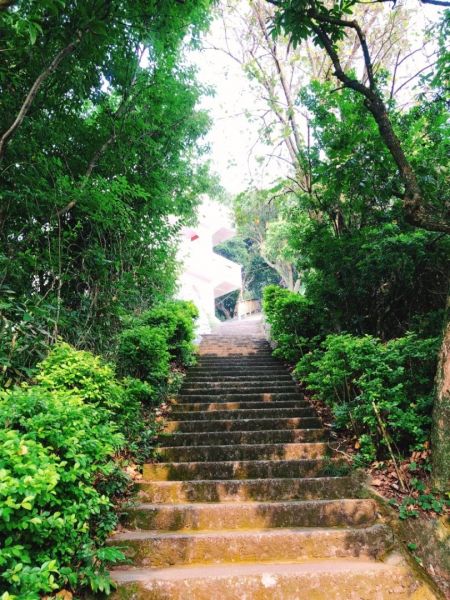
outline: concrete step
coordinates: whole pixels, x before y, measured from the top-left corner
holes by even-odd
[[[272,353],[268,350],[263,350],[255,348],[235,349],[237,348],[227,348],[207,347],[198,352],[198,356],[202,358],[216,359],[216,360],[224,358],[234,359],[238,360],[243,357],[248,358],[268,359],[272,359]]]
[[[274,387],[290,386],[296,388],[298,384],[289,376],[279,380],[270,379],[266,381],[257,378],[253,380],[245,381],[240,380],[239,378],[227,380],[212,380],[208,379],[200,381],[191,381],[188,379],[183,382],[183,387],[194,387],[205,388],[203,387],[218,388],[222,387],[227,388],[239,388],[253,388],[257,386]]]
[[[194,403],[227,402],[265,402],[270,403],[278,401],[291,400],[295,400],[299,401],[304,399],[304,394],[295,390],[294,392],[270,393],[250,393],[218,394],[209,395],[207,394],[182,394],[175,400],[175,404]]]
[[[252,363],[262,361],[274,364],[281,364],[272,355],[270,352],[259,352],[253,351],[255,352],[244,354],[246,353],[224,355],[199,353],[197,354],[198,362],[204,364],[208,363],[209,364],[213,363],[221,365],[228,362],[232,364],[242,364],[247,362]]]
[[[201,530],[205,531],[216,530],[254,529],[302,527],[360,527],[373,525],[376,518],[376,505],[373,500],[363,499],[336,499],[329,500],[259,502],[214,503],[166,504],[141,504],[127,511],[124,523],[129,529],[159,530],[170,531],[178,530],[193,531]]]
[[[358,497],[362,485],[350,477],[318,477],[316,478],[292,479],[288,478],[282,479],[213,480],[183,481],[146,481],[140,482],[138,497],[141,502],[162,503],[211,502],[266,501],[280,501],[348,498]]]
[[[230,564],[175,567],[164,569],[122,569],[113,572],[113,577],[119,584],[119,590],[112,595],[110,600],[123,600],[131,597],[135,600],[250,600],[410,600],[414,599],[432,600],[433,595],[424,594],[423,587],[403,564],[393,565],[367,560],[356,560],[344,559],[311,561],[300,563],[290,562],[286,564],[278,562],[271,564],[256,559],[250,564]]]
[[[188,374],[184,381],[186,383],[214,383],[228,382],[248,385],[254,382],[274,382],[274,383],[287,381],[289,382],[293,381],[291,375],[285,371],[284,373],[270,374],[266,374],[228,375],[217,375],[213,376],[210,374],[201,375],[195,374]]]
[[[237,376],[251,374],[256,375],[260,373],[266,375],[286,374],[288,372],[284,366],[279,364],[275,364],[273,365],[261,365],[257,366],[253,365],[249,366],[236,365],[232,366],[224,365],[218,366],[213,369],[206,366],[199,366],[191,367],[188,374],[197,375],[201,376],[205,375],[213,377],[224,375],[228,375]]]
[[[165,432],[169,433],[178,432],[183,433],[196,432],[239,431],[271,430],[288,429],[304,429],[317,428],[321,427],[321,420],[317,417],[272,418],[255,418],[245,419],[220,419],[172,421],[165,422]]]
[[[158,448],[158,456],[166,462],[198,462],[264,460],[270,460],[274,461],[283,460],[314,459],[321,458],[327,453],[328,445],[323,442],[307,443],[269,444],[252,444],[188,447],[187,446]]]
[[[243,387],[250,387],[254,385],[288,385],[293,383],[297,386],[298,385],[289,374],[287,374],[280,376],[270,376],[266,377],[262,376],[234,377],[217,377],[213,378],[209,377],[205,377],[201,378],[197,377],[186,377],[183,382],[183,385],[187,387],[200,386],[206,386],[219,387],[223,385],[227,385]]]
[[[272,419],[295,417],[312,417],[316,415],[313,407],[307,408],[273,408],[233,410],[215,410],[206,412],[202,411],[192,411],[188,412],[173,408],[171,412],[171,418],[181,421],[186,420],[192,421],[197,420],[210,420],[251,419],[274,418]]]
[[[125,553],[135,566],[147,565],[161,567],[173,564],[243,563],[249,561],[261,562],[268,561],[298,561],[304,559],[316,559],[353,557],[374,558],[388,550],[392,543],[392,532],[382,524],[366,528],[316,529],[298,528],[265,530],[195,532],[191,533],[160,533],[145,531],[130,531],[117,534],[109,541],[110,545],[118,545],[122,548],[126,547]]]
[[[276,358],[255,356],[249,357],[240,356],[242,357],[198,357],[196,366],[192,368],[208,368],[221,370],[227,368],[244,368],[248,370],[253,368],[262,367],[279,368],[284,365]]]
[[[184,384],[180,392],[180,396],[196,394],[197,395],[211,395],[215,394],[219,395],[230,394],[263,393],[267,394],[274,393],[295,393],[298,389],[294,382],[288,382],[277,384],[272,383],[262,384],[256,383],[249,386],[240,386],[233,384],[222,383],[217,385],[193,384],[186,386]]]
[[[241,402],[237,401],[233,402],[198,402],[194,403],[182,402],[178,402],[172,403],[172,413],[174,413],[178,410],[189,412],[204,412],[220,410],[244,410],[248,409],[252,410],[256,409],[275,408],[312,408],[309,402],[302,400],[279,400],[275,402],[269,401],[261,401]]]
[[[269,460],[229,461],[203,462],[157,463],[144,463],[143,478],[148,481],[177,481],[231,479],[257,479],[317,477],[331,475],[343,468],[343,462],[329,459],[302,459],[298,460],[277,461]]]
[[[319,428],[315,429],[279,430],[257,431],[237,431],[231,432],[227,431],[190,433],[177,433],[169,435],[161,435],[158,439],[158,443],[162,446],[193,446],[197,447],[214,445],[212,446],[218,446],[240,444],[268,444],[291,443],[322,441],[326,438],[327,432],[323,429]]]

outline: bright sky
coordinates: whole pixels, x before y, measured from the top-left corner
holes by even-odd
[[[215,88],[215,96],[204,98],[201,107],[209,111],[213,120],[212,128],[206,140],[211,145],[211,158],[214,169],[219,173],[223,185],[228,192],[236,194],[244,190],[254,178],[261,179],[261,170],[255,158],[259,152],[264,155],[267,149],[259,144],[256,124],[250,124],[245,114],[245,109],[251,109],[255,102],[255,96],[239,64],[219,50],[207,49],[191,54],[191,60],[199,69],[198,80]],[[223,39],[223,29],[220,20],[213,23],[208,37],[219,41]],[[276,176],[274,171],[267,174],[263,183],[267,183]]]

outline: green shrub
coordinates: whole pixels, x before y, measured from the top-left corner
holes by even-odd
[[[124,402],[123,389],[116,380],[116,374],[113,365],[107,363],[101,358],[87,351],[77,350],[65,342],[60,342],[52,347],[48,355],[38,366],[39,371],[36,377],[38,384],[49,390],[62,390],[71,391],[83,398],[84,402],[93,403],[113,411],[119,410]]]
[[[168,346],[172,359],[186,366],[192,364],[195,350],[193,343],[195,332],[194,320],[198,318],[198,310],[192,302],[178,300],[174,300],[158,306],[142,314],[140,318],[142,324],[149,325],[159,328],[165,332],[167,336]]]
[[[167,379],[169,372],[170,356],[166,334],[159,329],[148,325],[140,325],[123,331],[119,338],[118,357],[118,361],[121,371],[125,374],[148,381],[150,384],[157,385],[162,383]]]
[[[371,336],[358,337],[346,334],[328,336],[318,349],[310,353],[300,360],[295,370],[296,376],[307,384],[308,388],[333,409],[337,428],[351,430],[361,438],[368,458],[374,457],[374,448],[382,449],[384,443],[374,406],[378,411],[389,435],[399,450],[405,450],[423,443],[428,438],[431,421],[432,390],[439,340],[435,338],[421,339],[412,334],[384,343]]]
[[[88,586],[95,591],[108,590],[110,584],[104,561],[118,558],[117,552],[99,547],[116,523],[110,500],[94,487],[97,477],[107,476],[111,469],[111,457],[122,445],[123,439],[111,424],[109,410],[86,404],[72,392],[50,391],[39,386],[29,388],[16,388],[0,394],[0,587],[22,599],[37,600],[43,594],[62,587],[74,589],[80,586]]]
[[[300,295],[278,286],[272,285],[264,288],[263,303],[263,309],[267,320],[271,327],[271,338],[276,344],[274,355],[289,361],[295,362],[318,344],[322,331],[322,319],[320,313],[308,299]]]
[[[69,391],[82,398],[84,402],[106,409],[110,412],[109,418],[123,435],[126,441],[122,453],[136,460],[143,457],[148,458],[151,454],[150,447],[154,445],[154,428],[150,427],[145,419],[144,408],[154,403],[157,398],[154,388],[147,382],[130,377],[121,380],[117,379],[114,366],[89,352],[77,350],[61,341],[53,347],[45,360],[40,364],[36,380],[39,385],[50,391]]]

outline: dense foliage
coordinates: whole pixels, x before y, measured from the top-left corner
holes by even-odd
[[[392,451],[403,455],[429,439],[432,420],[434,378],[448,292],[450,265],[450,241],[448,236],[420,228],[413,228],[404,209],[404,183],[373,117],[357,91],[347,87],[337,90],[332,82],[314,81],[300,93],[297,102],[307,112],[310,141],[299,154],[300,172],[307,175],[309,189],[290,183],[277,183],[268,197],[278,208],[276,221],[283,220],[286,239],[302,282],[301,295],[272,287],[265,289],[264,307],[278,355],[296,365],[296,374],[315,395],[332,408],[336,427],[348,431],[359,440],[360,460],[368,461],[387,456]],[[436,217],[442,218],[449,201],[447,159],[450,140],[445,95],[440,87],[442,66],[427,80],[432,82],[431,93],[418,96],[414,105],[400,110],[391,97],[389,117],[410,160],[427,205]],[[378,79],[379,93],[388,94],[388,78],[384,73]]]
[[[211,180],[203,155],[202,138],[210,124],[207,115],[196,107],[205,89],[197,83],[194,69],[183,59],[186,44],[196,44],[200,31],[207,25],[209,1],[163,2],[39,0],[17,0],[0,7],[1,64],[0,69],[0,362],[0,492],[0,587],[2,598],[34,600],[62,589],[109,591],[108,563],[118,558],[117,552],[102,545],[117,522],[113,503],[131,487],[123,468],[127,461],[141,462],[152,456],[157,428],[154,408],[171,384],[171,363],[186,364],[192,360],[193,308],[181,303],[164,303],[173,295],[177,274],[175,258],[179,228],[194,216],[199,194],[209,189]]]
[[[108,591],[111,587],[106,565],[122,557],[117,550],[103,547],[103,543],[117,522],[113,504],[130,486],[129,477],[120,469],[126,458],[142,462],[152,457],[155,435],[158,429],[152,407],[169,385],[170,361],[177,361],[178,366],[190,364],[193,359],[192,351],[193,323],[197,311],[190,303],[173,301],[143,314],[142,323],[153,319],[153,325],[140,325],[141,329],[149,332],[149,345],[131,345],[133,361],[120,367],[125,372],[132,370],[143,379],[119,378],[114,365],[87,351],[80,351],[63,342],[57,343],[37,368],[37,375],[31,384],[14,387],[0,394],[0,584],[10,595],[5,597],[35,600],[42,594],[63,588],[70,589],[89,587],[95,591]],[[124,336],[140,327],[132,327],[122,334],[129,342],[134,336]],[[146,365],[145,373],[136,369],[135,365]],[[164,345],[165,353],[155,341]]]
[[[429,439],[433,398],[433,383],[440,337],[422,338],[413,333],[385,342],[371,335],[359,336],[348,333],[326,334],[332,325],[309,299],[274,285],[265,289],[263,305],[267,320],[271,327],[271,337],[276,346],[274,354],[296,365],[294,373],[317,397],[332,409],[335,427],[356,437],[361,448],[359,461],[368,461],[387,456],[387,445],[392,441],[397,451],[403,454],[418,447]]]
[[[69,342],[98,352],[113,353],[114,334],[121,329],[121,315],[144,310],[173,294],[176,278],[175,252],[179,227],[193,217],[200,193],[207,190],[210,180],[202,155],[201,139],[210,124],[207,115],[196,107],[201,95],[207,92],[195,79],[195,72],[183,58],[185,39],[194,44],[208,17],[208,0],[179,2],[101,1],[76,2],[53,0],[27,2],[20,0],[0,12],[2,63],[0,69],[0,137],[6,133],[24,107],[24,100],[35,84],[39,87],[27,106],[26,116],[4,143],[0,156],[0,300],[1,322],[0,365],[4,385],[27,377],[37,361],[44,356],[46,344],[60,335]],[[46,70],[62,51],[61,60],[49,74]]]

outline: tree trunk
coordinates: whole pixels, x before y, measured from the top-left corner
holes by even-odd
[[[435,488],[441,492],[447,492],[450,488],[450,294],[447,299],[447,303],[444,326],[444,333],[439,356],[438,367],[436,377],[436,386],[433,410],[432,443],[432,466],[433,484]]]

